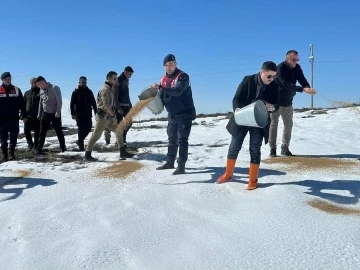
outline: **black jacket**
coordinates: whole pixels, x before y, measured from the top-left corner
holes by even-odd
[[[284,61],[278,65],[277,71],[276,80],[280,85],[279,105],[284,107],[288,107],[292,105],[293,99],[297,92],[303,92],[303,88],[311,86],[306,79],[303,73],[301,66],[298,63],[293,69]],[[301,87],[296,85],[297,80],[300,83]]]
[[[125,76],[123,71],[120,76],[118,78],[118,86],[117,91],[118,91],[117,95],[120,106],[125,106],[132,107],[129,90],[129,81]]]
[[[161,98],[163,102],[165,107],[169,114],[169,120],[171,121],[194,120],[196,117],[196,112],[194,104],[192,95],[192,91],[189,76],[185,73],[178,69],[176,69],[172,75],[166,74],[166,82],[160,88]],[[175,85],[171,86],[171,82],[179,75]]]
[[[1,86],[0,84],[0,120],[19,120],[19,111],[21,114],[21,118],[26,118],[25,102],[21,90],[13,85],[6,85],[2,84]]]
[[[97,111],[97,107],[95,99],[93,93],[89,88],[85,86],[86,87],[79,87],[73,91],[71,98],[70,105],[71,115],[73,116],[75,115],[77,119],[92,117],[92,111],[93,109],[95,115]]]
[[[262,81],[259,73],[247,76],[245,76],[242,81],[239,85],[232,101],[233,105],[233,112],[237,108],[242,108],[249,105],[257,100],[262,100],[275,106],[275,111],[279,108],[278,104],[279,90],[279,85],[274,81],[269,84],[270,85],[265,85]],[[243,127],[236,124],[234,114],[230,119],[226,127],[229,132],[232,136],[237,136]],[[266,127],[262,128],[265,141],[265,145],[268,141],[269,131],[270,118],[269,114],[269,121]]]
[[[24,98],[26,109],[26,111],[27,117],[36,118],[37,118],[38,114],[40,99],[40,88],[36,87],[34,88],[32,88],[24,93]]]

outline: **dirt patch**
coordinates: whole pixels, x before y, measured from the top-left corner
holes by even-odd
[[[113,163],[111,166],[103,168],[104,169],[99,170],[96,174],[97,177],[116,178],[123,178],[133,173],[134,173],[144,167],[141,163],[134,161],[120,161]]]
[[[280,164],[285,165],[294,170],[307,170],[305,171],[314,170],[327,170],[331,169],[334,170],[338,170],[360,169],[360,162],[355,160],[348,159],[332,158],[321,157],[317,158],[309,157],[304,157],[298,156],[288,157],[280,157],[270,158],[263,160],[262,163],[267,164]]]
[[[31,171],[29,170],[18,170],[15,172],[20,178],[24,178],[27,177],[31,175]]]
[[[307,203],[314,208],[315,208],[327,213],[337,215],[356,215],[360,216],[360,209],[355,209],[337,205],[330,203],[329,202],[317,199],[311,199],[313,200],[309,200]]]

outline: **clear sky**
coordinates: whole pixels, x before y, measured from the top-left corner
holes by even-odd
[[[79,76],[85,75],[88,79],[88,85],[96,95],[108,71],[114,70],[119,73],[129,64],[135,71],[130,83],[132,103],[137,102],[137,95],[151,83],[159,81],[164,72],[162,64],[163,58],[169,53],[175,54],[179,68],[188,73],[192,84],[194,99],[198,113],[221,112],[232,110],[232,98],[243,76],[258,72],[262,62],[270,60],[280,63],[289,49],[299,50],[300,64],[310,82],[309,44],[313,43],[315,59],[314,72],[314,86],[319,94],[314,99],[314,107],[330,106],[332,101],[346,101],[359,102],[360,96],[360,55],[359,18],[360,2],[345,0],[292,1],[236,0],[214,1],[195,0],[171,1],[164,0],[106,1],[86,1],[80,0],[46,1],[38,0],[32,1],[18,0],[1,3],[2,15],[0,19],[2,41],[0,45],[1,52],[0,72],[11,71],[13,83],[24,91],[29,89],[29,77],[43,75],[47,80],[60,87],[64,98],[70,98],[72,92],[77,85]],[[310,107],[310,97],[305,94],[297,94],[294,103],[294,107]]]

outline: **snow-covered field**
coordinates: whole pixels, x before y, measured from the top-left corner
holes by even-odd
[[[307,118],[311,112],[295,113],[291,151],[300,156],[285,158],[276,158],[279,162],[271,162],[268,157],[270,147],[263,145],[258,189],[251,191],[245,190],[249,163],[248,138],[244,141],[244,147],[240,152],[233,180],[220,185],[214,183],[224,170],[230,137],[225,128],[227,120],[222,117],[196,119],[191,133],[187,174],[176,176],[170,175],[173,170],[155,171],[165,157],[167,149],[166,122],[157,121],[135,124],[128,134],[129,145],[140,146],[138,155],[133,159],[119,162],[117,167],[128,170],[134,167],[134,161],[144,166],[125,176],[111,177],[99,176],[98,173],[117,162],[119,152],[94,151],[93,156],[99,158],[100,162],[88,163],[77,160],[65,163],[58,162],[48,163],[31,159],[7,162],[0,165],[0,269],[153,269],[158,270],[185,269],[360,269],[360,116],[358,108],[332,110]],[[63,125],[75,125],[68,112],[68,107],[63,108]],[[68,149],[75,148],[76,134],[65,137]],[[68,151],[58,156],[84,155],[82,153]],[[47,142],[55,143],[51,147],[57,148],[57,138],[48,138]],[[25,138],[18,141],[20,149],[26,147]],[[280,124],[277,142],[281,141],[282,124]],[[141,119],[153,117],[144,111]],[[97,144],[104,144],[103,136]],[[158,128],[148,128],[151,124]],[[113,134],[112,143],[116,140]]]

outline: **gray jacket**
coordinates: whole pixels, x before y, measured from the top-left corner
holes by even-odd
[[[62,99],[61,92],[59,87],[48,82],[48,86],[44,89],[40,89],[40,101],[38,113],[38,117],[42,116],[41,115],[42,110],[43,111],[47,113],[56,113],[61,114],[62,103]]]

